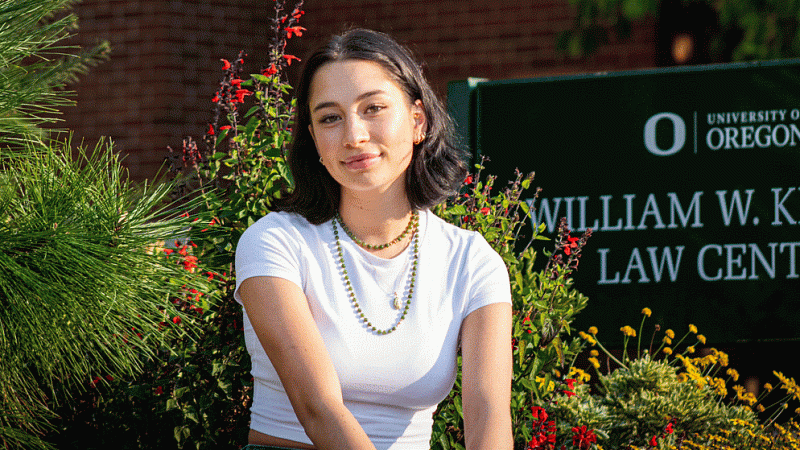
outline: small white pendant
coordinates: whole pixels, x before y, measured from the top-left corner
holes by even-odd
[[[396,310],[400,310],[402,305],[401,304],[400,300],[396,292],[394,294],[393,304],[393,308]]]

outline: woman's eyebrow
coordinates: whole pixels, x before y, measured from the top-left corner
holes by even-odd
[[[359,95],[356,99],[356,101],[360,101],[371,96],[386,93],[382,90],[378,89],[376,90],[368,91]],[[328,107],[332,107],[336,106],[336,102],[329,101],[327,102],[323,102],[319,104],[313,108],[312,112],[315,112],[321,109]]]

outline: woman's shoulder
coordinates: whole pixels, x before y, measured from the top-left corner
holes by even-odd
[[[273,211],[268,213],[264,216],[257,220],[247,228],[247,231],[264,231],[272,229],[295,230],[302,231],[316,226],[310,223],[301,215],[293,212],[277,211]]]
[[[259,240],[269,236],[275,237],[302,236],[307,236],[319,225],[314,225],[310,223],[302,216],[296,213],[279,211],[273,211],[260,218],[250,225],[244,232],[239,242],[246,242],[249,240]]]
[[[487,241],[479,232],[465,229],[452,224],[439,217],[428,209],[427,216],[429,234],[440,242],[448,242],[448,245],[455,246],[464,246],[474,250],[489,250],[493,251]]]

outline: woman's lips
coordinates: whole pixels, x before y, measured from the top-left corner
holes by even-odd
[[[355,155],[347,158],[343,162],[346,167],[351,170],[359,170],[367,168],[371,166],[377,162],[381,154],[371,153],[365,153],[363,154]]]

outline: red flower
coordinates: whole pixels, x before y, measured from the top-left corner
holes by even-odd
[[[231,80],[230,83],[233,86],[240,86],[241,84],[244,80],[236,78]]]
[[[291,65],[293,59],[294,60],[301,61],[301,59],[293,55],[288,55],[289,54],[281,56],[286,59],[288,65]]]
[[[230,69],[231,67],[231,65],[229,61],[225,59],[221,59],[222,63],[223,61],[223,66],[221,70],[225,71]]]
[[[563,390],[563,393],[569,398],[576,395],[574,392],[567,390]]]
[[[305,12],[296,8],[292,13],[291,15],[294,19],[299,20],[301,16],[305,14]]]
[[[235,103],[238,102],[243,102],[245,96],[252,95],[252,92],[248,90],[244,89],[239,89],[235,91],[236,99],[231,101]]]
[[[547,421],[548,415],[545,409],[537,406],[532,406],[531,409],[534,421],[543,422]]]
[[[105,378],[109,381],[113,381],[114,377],[113,379],[113,376],[109,375],[106,375]]]
[[[181,318],[177,316],[172,319],[172,321],[175,325],[176,323],[176,325],[181,323]]]
[[[213,126],[210,123],[209,126],[207,133],[209,135],[214,135],[215,133]]]
[[[473,177],[470,175],[465,178],[464,183],[465,184],[467,185],[472,183],[473,181]]]
[[[162,386],[157,386],[155,389],[155,395],[159,395],[163,394],[163,390]]]
[[[581,427],[573,427],[572,430],[574,434],[573,437],[573,445],[578,446],[579,449],[584,450],[589,449],[592,443],[598,442],[596,436],[593,431],[594,430],[588,429],[585,425]]]
[[[172,254],[175,251],[171,249],[164,249],[165,254],[168,255]]]
[[[566,383],[569,389],[574,389],[574,383],[577,381],[574,379],[565,379],[565,385]]]
[[[673,427],[673,423],[670,422],[665,428],[665,432],[668,434],[672,434],[674,430]]]
[[[649,442],[649,445],[652,447],[657,447],[658,443],[657,442],[657,437],[655,436],[653,436]]]
[[[300,26],[295,26],[293,27],[287,27],[286,30],[287,35],[287,39],[291,38],[293,33],[298,37],[302,36],[302,31],[305,31],[306,29]]]
[[[184,269],[188,271],[192,271],[193,269],[197,267],[197,257],[191,255],[187,256],[186,256],[183,262]]]
[[[215,96],[210,100],[215,103],[219,101],[219,93],[217,93],[219,92],[215,93]]]
[[[490,208],[486,207],[482,207],[480,211],[483,215],[487,215],[491,212]]]
[[[220,131],[231,129],[231,126],[229,125],[224,125],[224,126],[219,127]]]
[[[272,76],[273,75],[278,71],[274,63],[268,68],[262,71],[262,75],[268,76]]]
[[[578,246],[577,241],[580,239],[577,237],[573,237],[569,236],[567,237],[568,243],[564,246],[563,250],[565,254],[569,256],[571,253],[573,248],[577,248]]]

